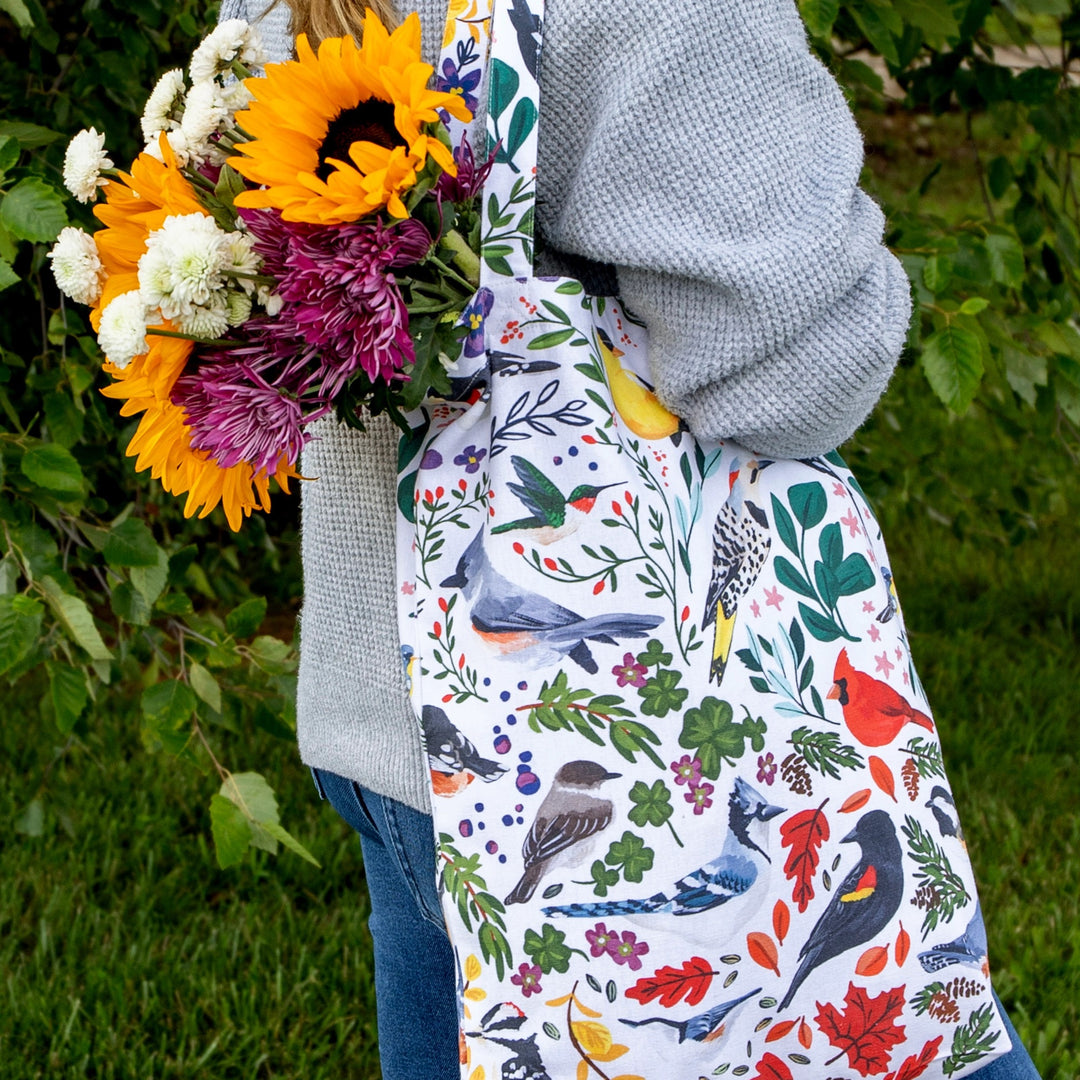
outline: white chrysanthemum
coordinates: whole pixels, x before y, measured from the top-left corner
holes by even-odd
[[[175,117],[183,104],[185,86],[182,69],[174,69],[165,73],[158,81],[146,103],[141,121],[142,132],[145,140],[156,145],[158,132],[174,130],[179,124]]]
[[[242,325],[250,317],[252,309],[252,300],[243,292],[229,290],[226,295],[227,313],[227,320],[229,325],[234,327]]]
[[[98,343],[108,359],[119,368],[126,368],[134,357],[145,354],[149,347],[146,338],[146,305],[138,289],[132,290],[113,299],[102,312],[98,333]]]
[[[242,81],[235,81],[221,88],[222,100],[230,115],[234,115],[248,106],[254,98],[254,95]]]
[[[48,256],[52,263],[53,275],[60,290],[77,303],[94,305],[100,297],[106,275],[100,259],[96,243],[92,236],[80,229],[69,226],[63,229]]]
[[[184,132],[178,128],[166,132],[166,139],[174,154],[178,167],[182,168],[190,164],[197,167],[203,163],[202,158],[191,150]],[[159,161],[164,161],[164,156],[160,147],[159,136],[155,136],[144,148],[143,152]]]
[[[211,217],[197,213],[169,216],[160,228],[148,236],[146,253],[139,259],[139,282],[148,306],[159,307],[164,317],[170,319],[187,316],[192,305],[207,305],[212,297],[224,289],[222,273],[225,268],[227,234],[219,228]]]
[[[226,234],[224,246],[225,274],[229,276],[239,273],[246,274],[257,274],[262,266],[262,259],[254,250],[254,238],[245,232],[231,232]],[[249,278],[241,278],[236,283],[250,296],[254,291],[256,283]]]
[[[243,66],[249,70],[263,66],[268,59],[258,34],[244,19],[233,19],[222,22],[202,41],[193,54],[189,69],[193,83],[209,79],[228,70],[233,62],[238,59]]]
[[[108,180],[100,176],[101,170],[113,167],[113,163],[104,150],[105,136],[92,127],[79,132],[70,142],[66,152],[63,171],[63,178],[66,188],[81,202],[91,202],[96,196],[97,188],[107,186]]]
[[[268,286],[259,286],[257,293],[258,302],[263,306],[267,314],[272,317],[277,315],[283,307],[284,301],[280,294],[272,293]]]
[[[228,115],[228,111],[222,99],[220,88],[211,79],[195,84],[187,94],[181,128],[187,139],[189,146],[198,148],[200,153],[207,153],[210,148],[206,145],[210,135],[216,133]]]
[[[177,318],[176,325],[180,332],[195,338],[212,339],[220,338],[227,330],[229,325],[227,300],[223,293],[215,293],[207,305],[191,305],[184,314]]]

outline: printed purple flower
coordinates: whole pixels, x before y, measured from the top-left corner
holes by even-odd
[[[649,952],[649,945],[644,942],[637,942],[636,933],[631,931],[623,931],[620,939],[611,943],[608,947],[608,951],[616,963],[620,965],[625,964],[633,971],[640,970],[642,963],[639,957]]]
[[[633,653],[627,651],[621,664],[616,664],[612,669],[612,674],[617,677],[617,686],[624,687],[628,685],[638,688],[645,685],[646,666],[636,662]]]
[[[542,988],[540,981],[542,970],[540,966],[523,963],[519,966],[518,974],[511,976],[511,983],[521,987],[526,998],[532,994],[540,992]]]
[[[676,785],[689,784],[691,789],[701,783],[701,762],[699,758],[692,758],[688,755],[684,755],[679,761],[670,763],[670,767],[676,774]]]
[[[421,460],[420,469],[432,469],[437,468],[442,465],[443,460],[440,452],[433,448],[429,448],[425,452]]]
[[[590,945],[591,955],[595,958],[601,956],[610,949],[613,943],[618,943],[620,936],[617,931],[608,931],[604,923],[597,923],[594,929],[586,931],[585,936]]]
[[[476,90],[481,80],[481,73],[479,69],[475,69],[462,77],[458,65],[449,57],[443,61],[442,71],[436,78],[435,90],[445,93],[456,93],[460,94],[466,107],[475,115],[479,101],[472,92]]]
[[[479,449],[473,445],[465,447],[462,453],[454,457],[454,464],[460,466],[464,466],[466,473],[471,474],[475,473],[479,470],[481,462],[487,453],[487,449]]]
[[[479,289],[463,313],[461,322],[467,329],[463,352],[466,357],[477,357],[484,353],[484,321],[491,311],[494,300],[494,294],[488,287]]]
[[[690,789],[684,796],[685,800],[694,805],[694,815],[700,815],[706,809],[712,806],[713,801],[710,797],[714,790],[714,786],[706,782],[701,782],[696,784],[691,784]]]
[[[323,396],[333,399],[352,376],[362,370],[369,379],[400,380],[403,367],[414,359],[414,349],[408,328],[408,313],[392,269],[407,267],[424,258],[433,240],[421,222],[411,218],[387,227],[378,221],[326,226],[284,222],[278,215],[262,211],[247,211],[242,214],[256,240],[255,249],[264,261],[264,271],[276,278],[283,305],[267,331],[279,340],[313,345],[319,348]]]
[[[766,754],[758,757],[758,767],[757,780],[772,786],[778,768],[772,752]]]

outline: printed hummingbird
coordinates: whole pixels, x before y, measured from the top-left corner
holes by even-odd
[[[592,675],[598,671],[598,666],[587,643],[591,641],[616,645],[620,638],[641,638],[663,621],[662,617],[624,613],[608,613],[590,617],[584,617],[509,580],[494,569],[483,546],[484,534],[480,532],[460,558],[454,573],[441,582],[441,587],[459,589],[470,606],[471,625],[478,636],[503,655],[515,654],[520,661],[527,658],[538,666],[568,657]]]
[[[985,977],[989,976],[988,946],[986,930],[981,911],[981,904],[977,903],[975,910],[963,935],[948,943],[936,945],[930,949],[919,953],[918,958],[923,969],[929,973],[937,972],[943,968],[955,964],[963,964],[979,968]]]
[[[540,806],[522,848],[524,865],[522,877],[505,899],[506,904],[528,902],[543,876],[556,867],[577,865],[587,858],[593,846],[593,838],[609,826],[613,817],[613,803],[599,791],[604,784],[621,776],[590,760],[576,760],[563,765],[556,772],[553,783]]]
[[[891,743],[905,724],[914,723],[930,731],[934,731],[933,721],[922,712],[915,709],[892,687],[867,673],[858,671],[851,666],[846,648],[840,651],[834,669],[834,682],[826,697],[840,702],[845,723],[856,740],[865,746],[879,747]]]
[[[802,984],[815,969],[846,952],[858,948],[878,935],[896,914],[902,900],[904,884],[903,854],[894,823],[885,811],[873,810],[861,817],[853,830],[842,839],[841,843],[857,843],[862,851],[859,860],[835,889],[829,903],[799,953],[800,964],[778,1011],[786,1009]]]
[[[544,908],[544,914],[551,917],[578,917],[591,918],[668,913],[676,915],[691,915],[709,911],[732,900],[748,896],[759,878],[764,879],[765,864],[771,861],[767,853],[769,820],[784,812],[784,808],[770,804],[763,796],[741,778],[736,778],[729,800],[728,830],[721,853],[713,860],[679,880],[671,889],[646,898],[578,903]]]
[[[669,438],[679,430],[680,420],[661,404],[652,387],[619,363],[619,358],[625,355],[622,351],[615,347],[608,334],[601,328],[597,328],[598,345],[613,403],[621,420],[632,432],[640,437],[653,441]]]
[[[682,1021],[673,1020],[666,1017],[654,1017],[637,1021],[620,1018],[621,1022],[627,1026],[638,1027],[648,1024],[661,1024],[673,1030],[667,1034],[675,1034],[680,1044],[688,1040],[705,1043],[719,1043],[725,1036],[734,1013],[749,1000],[762,991],[758,988],[736,999],[722,1003],[707,1011]]]
[[[453,796],[477,778],[489,783],[508,771],[506,767],[493,760],[483,758],[473,743],[455,727],[442,708],[426,704],[422,710],[422,727],[434,794],[446,797]]]
[[[511,463],[522,484],[510,483],[506,485],[521,501],[533,516],[501,524],[491,529],[492,534],[519,531],[542,544],[547,545],[575,532],[594,507],[600,491],[618,484],[594,485],[578,484],[565,498],[556,485],[528,460],[520,456],[511,456]]]
[[[753,588],[768,557],[771,541],[766,515],[756,502],[757,482],[764,465],[754,459],[743,465],[734,461],[729,472],[729,496],[718,512],[713,531],[713,563],[711,580],[705,600],[701,629],[705,630],[712,623],[715,627],[709,678],[718,684],[722,681],[732,646],[739,603]]]

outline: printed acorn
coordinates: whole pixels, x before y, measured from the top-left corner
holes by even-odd
[[[626,354],[615,347],[607,333],[603,329],[597,328],[599,347],[613,401],[620,418],[632,432],[642,438],[655,441],[670,438],[679,428],[679,419],[661,404],[653,390],[637,376],[623,367],[618,358]]]
[[[923,713],[915,709],[895,690],[886,683],[851,667],[846,648],[840,651],[835,665],[833,686],[826,695],[829,699],[838,700],[843,708],[844,721],[855,739],[865,746],[879,747],[891,743],[905,724],[913,723],[934,732],[933,721]]]

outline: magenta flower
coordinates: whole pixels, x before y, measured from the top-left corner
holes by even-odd
[[[620,939],[611,943],[608,948],[609,953],[618,965],[626,964],[633,971],[640,970],[642,963],[639,957],[649,952],[649,945],[644,942],[637,942],[636,933],[629,931],[623,931]]]
[[[436,182],[434,190],[437,197],[447,199],[455,203],[462,203],[470,201],[481,191],[495,160],[494,151],[479,164],[468,137],[464,135],[460,144],[454,148],[453,156],[457,169],[457,176],[452,176],[448,173],[442,173]]]
[[[636,662],[634,656],[631,652],[626,652],[621,664],[614,665],[611,673],[617,677],[617,685],[621,687],[629,685],[637,688],[645,685],[645,676],[647,672],[647,667]]]
[[[688,755],[684,755],[679,761],[670,763],[670,767],[676,774],[676,785],[689,784],[691,789],[701,783],[701,762],[699,758],[692,758]]]
[[[608,931],[604,923],[597,923],[593,930],[586,931],[585,936],[590,945],[590,952],[594,958],[599,957],[610,950],[613,943],[617,944],[619,940],[619,933],[614,931]]]
[[[766,754],[758,757],[758,767],[757,780],[772,786],[777,770],[777,768],[772,751]]]
[[[521,987],[526,998],[532,994],[540,992],[542,988],[540,982],[542,971],[541,966],[522,963],[517,974],[511,977],[511,982]]]
[[[706,782],[702,782],[695,784],[691,784],[690,790],[684,795],[685,800],[694,805],[694,814],[699,815],[712,805],[713,801],[710,797],[714,790],[714,786]]]

